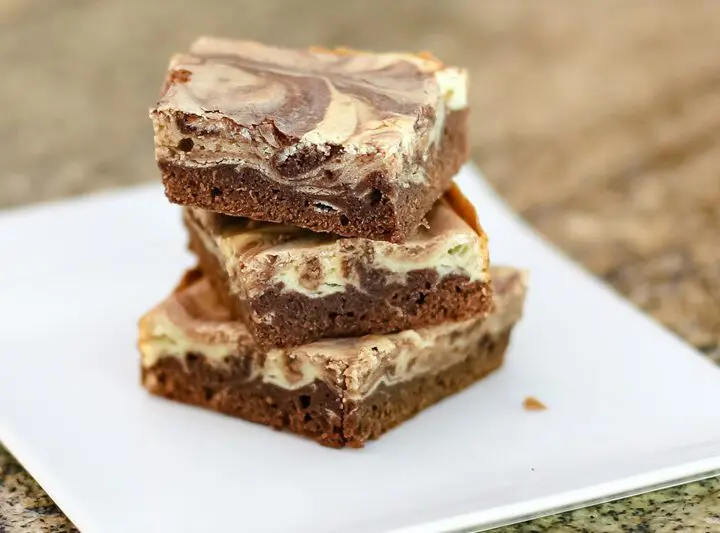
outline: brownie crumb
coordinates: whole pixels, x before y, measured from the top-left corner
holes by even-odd
[[[542,411],[547,410],[547,406],[540,401],[534,397],[529,396],[525,398],[523,404],[523,408],[528,411]]]

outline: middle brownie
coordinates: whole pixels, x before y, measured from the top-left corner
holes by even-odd
[[[482,316],[492,309],[492,297],[486,236],[480,227],[472,228],[445,199],[440,199],[428,214],[427,223],[403,244],[357,238],[346,238],[311,232],[297,227],[238,218],[193,208],[184,208],[184,220],[190,235],[190,249],[199,257],[200,265],[223,301],[249,328],[258,344],[266,348],[294,346],[324,338],[382,334]]]

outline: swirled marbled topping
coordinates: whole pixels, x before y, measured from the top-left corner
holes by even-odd
[[[251,167],[277,181],[298,184],[300,176],[309,193],[323,192],[322,178],[332,174],[334,185],[355,181],[375,170],[387,170],[388,161],[403,182],[425,180],[422,165],[432,145],[440,138],[446,114],[466,107],[466,74],[464,70],[446,66],[432,56],[398,53],[371,53],[313,48],[300,50],[276,48],[253,42],[201,37],[194,43],[189,54],[179,54],[172,58],[162,98],[151,112],[155,128],[156,158],[196,166],[230,163]],[[323,172],[313,172],[322,164]]]

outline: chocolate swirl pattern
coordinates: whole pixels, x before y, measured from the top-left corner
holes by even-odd
[[[464,89],[454,84],[450,87],[443,86],[448,74],[456,70],[459,84],[464,76],[455,69],[446,69],[440,62],[409,54],[370,54],[304,50],[285,50],[252,43],[204,38],[194,44],[189,55],[177,55],[171,60],[171,73],[178,70],[190,72],[187,81],[170,85],[159,106],[161,110],[166,102],[176,109],[201,116],[221,114],[240,126],[251,128],[266,122],[273,123],[281,134],[295,140],[303,140],[315,143],[349,144],[357,146],[391,147],[392,142],[382,142],[386,135],[399,142],[414,135],[413,127],[425,111],[443,107],[443,99]]]

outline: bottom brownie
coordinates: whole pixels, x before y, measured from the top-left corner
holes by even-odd
[[[243,323],[232,320],[229,310],[219,302],[207,279],[198,274],[187,278],[171,297],[141,318],[139,346],[142,356],[142,383],[152,393],[174,400],[195,405],[307,436],[328,447],[360,446],[413,416],[423,409],[466,387],[500,366],[514,325],[521,316],[525,291],[524,275],[513,269],[496,269],[493,273],[496,296],[495,310],[486,318],[385,335],[327,340],[288,349],[263,349],[257,346]]]
[[[374,439],[435,403],[467,387],[501,366],[511,331],[506,330],[497,335],[483,337],[474,354],[466,360],[436,374],[428,375],[395,385],[381,385],[366,399],[347,402],[344,407],[341,396],[320,380],[295,390],[288,390],[257,380],[249,380],[248,370],[237,364],[222,369],[201,355],[190,352],[183,361],[175,357],[165,357],[151,367],[142,369],[142,382],[150,392],[177,401],[206,408],[254,422],[289,431],[312,438],[321,444],[332,447],[362,447],[366,441]]]

